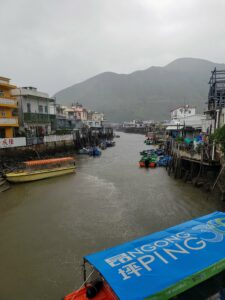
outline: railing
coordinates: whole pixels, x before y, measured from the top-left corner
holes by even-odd
[[[198,145],[191,144],[187,144],[183,142],[179,142],[173,141],[172,146],[172,153],[173,153],[180,157],[187,158],[199,161],[208,162],[215,160],[219,160],[219,157],[214,157],[213,159],[213,147],[216,145],[206,143],[196,144]]]
[[[24,113],[24,122],[31,123],[50,123],[51,119],[49,114],[30,113]]]
[[[14,99],[9,98],[5,97],[1,97],[0,95],[0,106],[3,106],[16,108],[18,105],[17,106],[17,101]]]
[[[16,118],[0,118],[0,125],[5,126],[18,126],[18,118],[14,117]]]

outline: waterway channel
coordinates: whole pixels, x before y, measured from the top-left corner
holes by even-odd
[[[77,157],[77,174],[64,176],[27,184],[13,185],[9,191],[0,194],[0,300],[14,299],[19,300],[55,300],[59,298],[81,285],[81,270],[82,256],[150,233],[217,210],[225,211],[225,205],[210,194],[188,184],[170,178],[164,168],[159,168],[146,170],[138,168],[139,152],[144,149],[144,136],[140,135],[119,133],[121,137],[116,140],[116,147],[106,149],[100,158]]]

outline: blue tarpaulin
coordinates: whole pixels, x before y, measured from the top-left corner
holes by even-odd
[[[85,259],[97,269],[109,284],[119,299],[124,300],[159,299],[167,299],[188,289],[225,269],[225,213],[220,212],[216,212],[211,214],[201,217],[153,234],[120,245],[97,253],[85,256]]]

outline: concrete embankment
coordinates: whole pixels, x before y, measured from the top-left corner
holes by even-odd
[[[84,147],[95,146],[99,145],[102,141],[113,138],[113,130],[109,128],[102,131],[95,131],[90,129],[80,130],[75,131],[74,134],[57,136],[58,135],[52,135],[41,138],[27,138],[26,146],[20,147],[6,147],[0,149],[0,172],[4,169],[11,167],[16,167],[16,164],[22,161],[32,159],[51,157],[73,154],[78,150]]]

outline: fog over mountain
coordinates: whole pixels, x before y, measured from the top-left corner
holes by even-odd
[[[117,122],[118,121],[137,119],[150,119],[159,120],[168,119],[170,115],[170,110],[180,105],[187,104],[194,105],[198,108],[198,112],[202,112],[206,106],[208,90],[208,83],[211,72],[215,67],[219,69],[225,69],[225,64],[218,64],[206,60],[193,58],[180,58],[163,67],[151,67],[147,69],[134,72],[130,74],[120,74],[109,72],[102,73],[86,80],[80,83],[75,84],[56,93],[57,103],[68,105],[76,101],[93,110],[104,112],[108,120]]]

